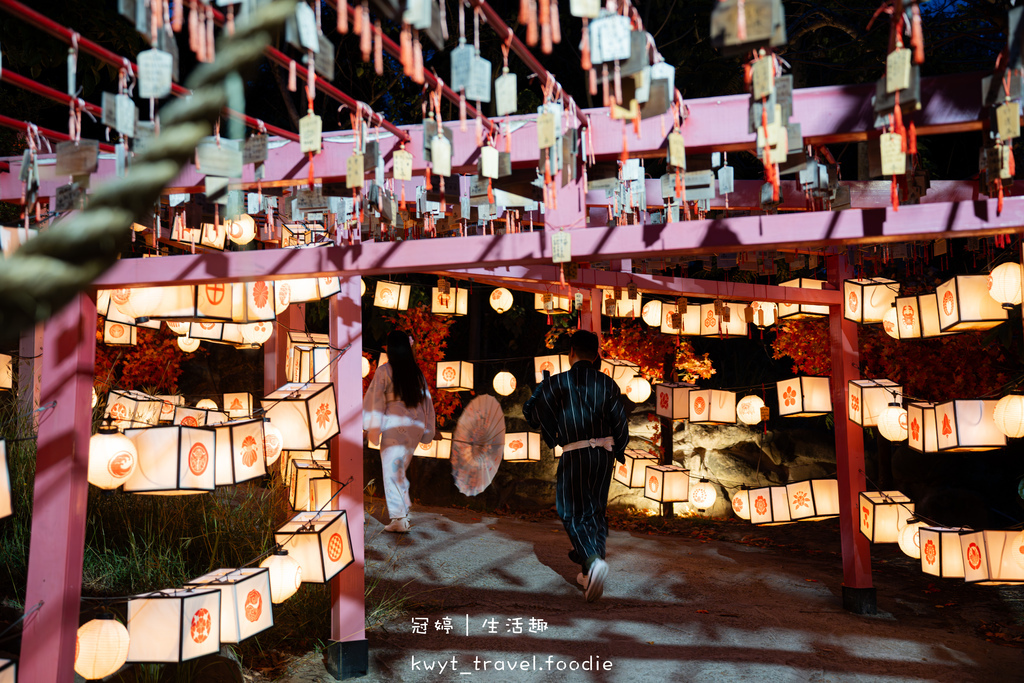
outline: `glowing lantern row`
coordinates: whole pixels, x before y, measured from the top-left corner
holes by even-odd
[[[570,367],[568,355],[563,354],[561,355],[555,355],[539,356],[534,358],[535,380],[537,384],[543,381],[545,372],[553,375],[568,371]]]
[[[300,564],[302,583],[325,583],[351,564],[354,560],[346,514],[344,510],[328,510],[316,512],[299,512],[275,532],[275,542]]]
[[[0,519],[11,515],[13,511],[12,503],[10,477],[7,460],[6,441],[0,440]]]
[[[610,358],[601,359],[600,371],[613,379],[624,393],[631,380],[639,374],[639,364],[628,361]]]
[[[1012,438],[1019,438],[1024,436],[1024,396],[1011,394],[1003,397],[997,401],[993,413],[993,418],[997,428],[1006,436]]]
[[[159,424],[163,403],[161,399],[136,390],[114,390],[109,391],[103,417],[111,419],[114,426],[121,429]]]
[[[786,486],[781,485],[751,489],[748,493],[750,520],[753,524],[761,526],[774,526],[793,523],[790,511],[788,491]]]
[[[762,421],[762,409],[765,408],[765,403],[761,397],[754,395],[748,395],[738,401],[736,411],[738,420],[744,424],[749,425],[756,425]]]
[[[472,363],[465,361],[444,361],[437,364],[437,374],[436,385],[438,389],[455,392],[462,391],[472,391],[474,387],[474,371]]]
[[[813,479],[799,482],[790,483],[785,486],[788,501],[790,518],[795,521],[819,521],[839,516],[839,502],[838,481],[834,479]]]
[[[746,337],[748,322],[747,322],[744,304],[734,303],[723,303],[721,313],[716,312],[715,304],[709,303],[700,305],[700,323],[699,332],[700,336],[713,336],[721,338]],[[728,309],[729,322],[725,320]]]
[[[647,379],[637,376],[629,380],[623,392],[632,403],[639,404],[643,403],[650,398],[652,391],[651,386]]]
[[[690,486],[688,494],[688,501],[697,509],[702,511],[713,507],[717,499],[718,494],[715,486],[705,479],[701,479],[696,485]]]
[[[846,279],[843,284],[844,304],[844,318],[858,323],[867,324],[883,322],[884,316],[889,312],[899,292],[900,286],[898,282],[884,278]]]
[[[943,332],[940,326],[938,310],[938,299],[935,291],[917,296],[897,297],[895,301],[894,315],[895,329],[883,326],[887,334],[897,339],[930,338],[951,334],[951,332]]]
[[[135,470],[138,459],[137,449],[133,441],[113,427],[102,427],[90,439],[90,444],[87,479],[93,485],[106,490],[114,489],[122,485]]]
[[[1020,263],[1008,262],[1000,265],[993,269],[988,277],[988,293],[990,297],[1004,308],[1009,309],[1014,306],[1022,303],[1022,271]]]
[[[174,407],[174,413],[173,424],[178,424],[190,427],[203,427],[212,425],[227,421],[227,414],[219,411],[197,407],[191,407],[183,405],[178,405]]]
[[[286,308],[291,299],[291,286],[278,286],[274,281],[262,280],[249,283],[212,283],[203,285],[133,288],[112,290],[109,296],[111,305],[128,319],[118,320],[125,323],[142,319],[167,319],[177,321],[233,322],[244,323],[273,320],[278,312]]]
[[[891,402],[882,413],[877,425],[880,434],[889,441],[895,442],[907,440],[908,436],[908,411],[901,406],[898,402]]]
[[[0,354],[0,390],[9,390],[13,388],[13,360],[12,356],[4,354]]]
[[[645,470],[645,478],[644,497],[660,503],[684,502],[688,500],[690,479],[688,470],[675,465],[648,464]]]
[[[881,414],[892,400],[894,395],[903,395],[903,386],[882,377],[880,379],[869,379],[851,380],[848,384],[848,416],[851,421],[864,427],[877,426]]]
[[[859,493],[860,523],[860,531],[873,543],[898,543],[900,530],[914,514],[915,504],[906,496],[898,491],[884,491],[882,492],[863,492]]]
[[[298,563],[287,551],[276,549],[272,554],[261,562],[260,567],[268,569],[270,582],[271,600],[273,604],[281,604],[296,593],[302,583],[301,572],[301,567]]]
[[[568,297],[555,295],[547,293],[543,294],[537,292],[534,299],[534,307],[537,312],[548,314],[567,314],[572,312],[571,302]]]
[[[188,661],[220,650],[221,594],[219,590],[186,588],[142,594],[128,601],[128,614],[127,627],[129,635],[128,662],[171,663]]]
[[[684,383],[661,383],[655,385],[655,409],[657,415],[674,420],[686,419],[689,414],[689,391],[697,389],[696,385]]]
[[[217,589],[220,593],[220,639],[222,643],[238,643],[267,629],[274,625],[271,597],[271,583],[269,570],[265,568],[241,568],[237,569],[221,568],[187,582],[185,586]]]
[[[391,310],[407,310],[409,305],[409,300],[411,292],[411,285],[385,281],[377,281],[376,286],[373,305],[378,307]]]
[[[996,400],[955,400],[935,406],[935,426],[937,433],[937,445],[939,451],[976,451],[997,449],[1006,445],[1006,435],[997,428],[994,417]]]
[[[625,486],[632,488],[644,488],[646,484],[646,466],[658,464],[657,458],[647,452],[634,449],[627,449],[624,453],[625,463],[616,463],[613,473],[614,479]]]
[[[139,460],[134,470],[124,481],[124,492],[172,495],[193,494],[213,491],[215,487],[216,434],[213,430],[177,425],[126,430],[125,435],[134,442]]]
[[[797,377],[777,382],[777,389],[779,409],[779,415],[786,417],[804,417],[824,415],[832,411],[830,381],[828,377]]]
[[[452,432],[447,432],[441,431],[438,438],[433,440],[429,445],[417,444],[413,454],[415,456],[436,459],[450,459],[451,455],[452,439]]]
[[[736,397],[735,392],[720,390],[707,389],[705,390],[691,390],[688,395],[689,404],[688,411],[690,424],[736,424]]]
[[[467,314],[468,310],[468,290],[457,287],[451,287],[447,293],[442,293],[438,287],[432,287],[431,312],[435,314],[463,316]]]
[[[269,321],[243,324],[210,322],[206,321],[195,323],[168,323],[169,329],[179,335],[178,344],[181,349],[186,352],[191,352],[198,348],[198,342],[203,341],[234,346],[238,348],[255,348],[268,340],[273,333],[273,323]]]
[[[216,434],[215,482],[219,486],[237,484],[265,476],[266,470],[264,419],[255,420],[233,421],[213,427]]]
[[[489,299],[490,306],[498,313],[502,314],[510,309],[514,303],[514,298],[510,291],[505,288],[497,288],[491,292]]]
[[[266,415],[281,432],[282,448],[288,450],[312,450],[320,447],[340,432],[338,420],[334,383],[287,383],[264,398],[262,405]]]
[[[177,395],[158,395],[155,397],[162,401],[159,418],[160,423],[168,423],[173,422],[175,407],[184,404],[184,400],[183,396]]]
[[[921,521],[908,521],[900,530],[898,536],[898,544],[902,552],[913,559],[920,559],[921,553],[919,532],[926,524]]]
[[[755,301],[751,303],[748,312],[748,323],[753,324],[760,328],[770,327],[776,323],[778,316],[778,307],[776,303],[760,301]]]
[[[985,530],[963,533],[960,538],[965,582],[983,585],[1012,585],[1024,583],[1024,536],[1020,531]]]
[[[514,375],[507,371],[501,371],[493,377],[492,385],[495,391],[500,395],[507,396],[513,393],[516,389],[517,383]]]
[[[507,461],[530,462],[536,462],[540,460],[541,446],[540,434],[535,432],[506,432],[503,459]]]
[[[696,336],[701,334],[702,325],[701,306],[687,306],[681,311],[679,305],[664,304],[661,308],[662,314],[660,331],[665,334],[681,336]]]
[[[1008,311],[988,295],[988,276],[977,276],[957,276],[938,286],[936,291],[940,329],[944,331],[986,330],[1000,324],[1008,318]]]
[[[127,660],[130,638],[127,629],[110,614],[106,613],[78,627],[74,671],[87,680],[97,680],[111,675],[120,669]],[[0,680],[3,680],[3,673],[0,673]]]
[[[790,304],[781,301],[778,305],[778,316],[779,320],[787,319],[792,320],[829,315],[829,307],[825,305],[797,304]],[[789,287],[820,290],[824,288],[826,281],[802,278],[780,283],[780,287]]]
[[[918,531],[919,537],[921,568],[924,573],[945,578],[964,578],[964,567],[961,544],[961,533],[970,529],[958,527],[954,528],[922,526]]]

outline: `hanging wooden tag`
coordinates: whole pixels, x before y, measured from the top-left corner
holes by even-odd
[[[787,122],[792,116],[793,88],[793,78],[791,74],[779,76],[774,79],[774,90],[776,102],[781,108],[783,121]]]
[[[555,121],[554,116],[551,112],[545,111],[538,116],[537,121],[537,130],[538,148],[545,149],[552,147],[555,142]]]
[[[155,49],[151,49],[139,53],[137,59],[139,96],[144,99],[167,97],[171,93],[173,58],[169,53]]]
[[[335,74],[335,51],[333,45],[329,39],[321,33],[317,35],[319,48],[313,55],[313,67],[316,73],[329,81],[333,81]]]
[[[774,89],[773,69],[772,65],[773,59],[770,57],[763,57],[753,62],[751,71],[752,79],[752,94],[755,100],[760,100],[768,96],[770,92]]]
[[[54,173],[59,176],[70,175],[80,175],[92,173],[96,170],[98,162],[99,144],[96,140],[82,139],[77,142],[71,141],[61,142],[56,145],[56,157]]]
[[[511,165],[511,153],[505,152],[499,152],[498,163],[498,172],[499,178],[510,176],[512,172]]]
[[[601,4],[600,0],[570,0],[570,12],[572,16],[583,18],[596,18],[599,14],[601,8]]]
[[[685,155],[685,143],[682,133],[674,132],[669,134],[668,139],[668,151],[666,160],[668,164],[677,168],[685,171],[686,166]]]
[[[101,107],[102,105],[101,122],[106,127],[116,129],[117,119],[117,95],[113,93],[103,92],[101,96]]]
[[[131,97],[118,94],[115,99],[116,101],[115,129],[120,133],[129,137],[134,137],[135,131],[135,124],[138,117],[138,111]]]
[[[911,62],[912,50],[905,48],[899,48],[888,54],[886,61],[886,93],[893,93],[910,87],[910,80]]]
[[[208,137],[200,141],[196,148],[196,156],[201,173],[229,178],[242,178],[243,156],[239,141],[223,138],[218,142],[214,137]]]
[[[571,262],[571,240],[569,231],[562,230],[552,233],[551,236],[552,261],[555,263]]]
[[[322,147],[322,121],[320,116],[313,114],[308,114],[299,120],[300,150],[303,153],[309,153],[320,154]]]
[[[487,178],[498,179],[498,159],[499,153],[494,147],[487,145],[480,149],[479,170],[479,175]]]
[[[515,73],[508,72],[506,69],[502,76],[498,77],[494,83],[494,87],[496,115],[500,117],[511,114],[515,114],[517,110],[517,77]]]
[[[632,76],[638,73],[644,68],[649,66],[647,44],[648,34],[644,31],[633,30],[630,36],[630,53],[629,58],[620,64],[620,72],[621,76]]]
[[[902,150],[902,139],[900,135],[895,133],[883,133],[880,138],[880,151],[882,175],[903,175],[906,171],[906,154]]]
[[[1014,139],[1020,136],[1020,107],[1018,102],[1007,102],[995,108],[995,113],[999,137],[1004,141]]]
[[[462,42],[450,52],[450,62],[451,66],[450,75],[451,76],[449,85],[453,91],[457,92],[467,89],[469,86],[473,64],[474,50],[473,46]]]
[[[348,158],[346,164],[346,189],[360,188],[364,186],[364,154],[357,152],[353,152]]]
[[[724,166],[718,170],[717,178],[718,180],[718,193],[723,195],[728,194],[734,191],[734,171],[733,167],[728,166]]]
[[[450,284],[448,280],[444,278],[439,278],[437,287],[439,294],[446,295],[450,294]]]
[[[604,299],[604,315],[611,317],[615,316],[616,310],[616,300],[610,297]]]
[[[669,313],[669,327],[674,330],[682,330],[682,317],[681,313],[677,310]]]
[[[420,30],[430,29],[432,22],[432,10],[431,5],[437,3],[433,3],[428,0],[408,0],[406,7],[402,16],[402,22],[410,25],[414,28]]]
[[[584,300],[582,292],[576,292],[574,295],[574,306],[576,310],[582,309]]]
[[[491,69],[491,62],[478,54],[474,54],[471,64],[470,75],[470,79],[466,89],[466,99],[476,102],[484,102],[489,103],[491,100],[491,84],[492,80]]]
[[[399,148],[392,153],[393,169],[393,177],[397,180],[408,181],[412,179],[412,167],[413,161],[411,153]]]
[[[681,297],[677,299],[677,312],[684,315],[687,311],[688,303],[687,297]]]
[[[431,140],[431,169],[433,173],[440,176],[447,177],[451,175],[451,162],[452,146],[448,139],[443,135],[435,135]]]
[[[607,14],[589,23],[591,55],[591,59],[594,64],[625,60],[629,59],[631,52],[631,37],[632,29],[630,20],[626,17],[618,14]]]
[[[318,52],[320,48],[320,44],[316,21],[316,15],[314,11],[309,5],[304,2],[300,2],[296,4],[295,17],[297,36],[299,43],[304,50]]]
[[[55,209],[59,214],[79,208],[82,196],[81,188],[75,183],[70,183],[57,188],[55,203],[56,207]]]
[[[770,408],[767,406],[760,406],[760,417],[761,421],[767,421],[770,417]]]
[[[542,296],[542,300],[543,306],[546,311],[553,311],[553,299],[551,293],[544,293]]]
[[[255,134],[247,137],[243,150],[243,164],[255,164],[265,162],[268,156],[268,136],[265,134]]]
[[[635,283],[630,282],[627,288],[628,299],[634,301],[638,298],[638,292]]]

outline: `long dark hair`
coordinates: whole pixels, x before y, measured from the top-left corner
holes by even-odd
[[[415,408],[423,401],[427,388],[426,381],[414,357],[407,332],[395,330],[388,334],[387,343],[388,362],[392,367],[392,381],[396,394],[408,408]]]

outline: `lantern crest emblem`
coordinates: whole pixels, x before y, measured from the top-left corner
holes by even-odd
[[[659,397],[659,404],[662,409],[669,409],[669,397],[667,392],[661,391]]]
[[[694,412],[698,415],[702,415],[705,409],[706,403],[704,398],[700,396],[697,396],[694,402]]]
[[[852,412],[859,412],[860,408],[860,404],[859,397],[855,395],[851,394],[850,399],[850,407]]]
[[[784,403],[786,407],[796,404],[796,393],[792,386],[788,386],[785,390],[783,394]]]
[[[194,615],[191,621],[190,635],[192,639],[196,644],[200,644],[206,641],[211,632],[212,620],[210,613],[206,608],[200,608]]]
[[[204,445],[200,443],[196,443],[190,449],[188,457],[188,466],[193,475],[200,476],[205,472],[209,461],[208,451]]]
[[[657,493],[659,487],[658,480],[656,476],[652,475],[649,479],[648,486],[653,493]]]
[[[933,540],[931,539],[926,541],[924,549],[924,556],[926,561],[929,565],[933,565],[935,563],[937,556],[937,550]]]
[[[131,474],[134,464],[134,458],[130,452],[123,450],[117,453],[108,461],[107,466],[109,474],[116,479],[121,479]]]
[[[901,313],[904,326],[909,327],[913,325],[915,314],[914,308],[909,305],[904,305],[901,310]]]
[[[953,295],[951,291],[947,290],[944,295],[942,304],[945,315],[949,316],[953,314],[954,308],[954,299]]]
[[[442,379],[446,381],[446,382],[450,382],[454,380],[456,376],[456,371],[452,366],[448,366],[443,369],[442,374]]]
[[[704,327],[711,328],[715,326],[717,322],[717,318],[712,310],[709,310],[707,315],[704,321]]]
[[[948,414],[943,415],[942,428],[942,436],[948,436],[952,434],[952,429]]]
[[[981,555],[980,550],[977,544],[973,542],[968,545],[967,556],[968,563],[971,568],[975,570],[979,569],[981,564]]]
[[[768,506],[767,501],[763,495],[758,495],[755,501],[754,508],[758,515],[762,515],[766,514]]]
[[[809,501],[809,497],[806,491],[799,490],[795,492],[793,499],[794,509],[798,509],[802,507],[810,507]]]
[[[262,281],[257,281],[253,287],[253,299],[256,307],[261,309],[265,307],[269,301],[270,295],[269,288],[266,282]]]
[[[862,522],[862,526],[866,529],[869,525],[871,514],[871,509],[865,506],[862,506],[862,516],[863,514]]]
[[[523,442],[519,439],[515,439],[509,443],[509,449],[513,452],[517,451],[523,447]]]
[[[738,495],[733,498],[732,502],[732,506],[735,512],[742,513],[744,506],[742,498]]]
[[[340,534],[334,532],[328,542],[327,552],[329,559],[333,562],[337,562],[341,559],[344,549],[344,542]]]
[[[849,307],[851,312],[856,313],[858,306],[859,301],[857,296],[855,292],[851,291],[849,295],[848,302]]]
[[[247,595],[244,607],[244,611],[246,619],[251,622],[256,622],[262,614],[262,596],[258,590],[252,589]]]
[[[325,403],[321,403],[316,412],[316,421],[318,426],[322,429],[330,422],[332,413],[330,407]]]
[[[912,440],[918,441],[920,437],[920,425],[916,417],[915,417],[913,421],[911,422],[910,427]]]
[[[241,448],[243,464],[247,467],[251,467],[256,463],[258,455],[257,442],[255,438],[252,435],[244,437]]]

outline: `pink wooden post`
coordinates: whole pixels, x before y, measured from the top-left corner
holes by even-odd
[[[858,614],[874,614],[876,610],[876,592],[872,584],[869,542],[859,530],[859,493],[865,489],[863,434],[861,427],[850,422],[847,416],[847,389],[849,380],[860,379],[857,323],[844,319],[842,303],[830,306],[830,320],[832,375],[831,387],[835,434],[837,473],[840,503],[840,526],[843,567],[843,607]],[[842,292],[843,280],[855,277],[848,261],[845,250],[827,257],[828,281]]]
[[[96,338],[96,304],[91,295],[80,294],[45,324],[42,366],[41,403],[56,403],[40,415],[26,599],[26,612],[43,605],[25,620],[18,679],[35,683],[71,683],[75,677],[73,669],[79,618],[88,488],[87,475],[91,419],[91,392],[93,384]]]
[[[338,681],[366,675],[368,668],[368,645],[365,629],[364,534],[362,418],[362,335],[360,277],[340,277],[341,292],[330,300],[329,326],[332,359],[341,352],[341,356],[332,369],[332,378],[335,384],[340,431],[340,435],[331,441],[331,456],[332,478],[339,482],[351,481],[334,500],[334,509],[346,509],[351,537],[354,563],[331,581],[331,642],[328,646],[326,660],[328,673]]]

